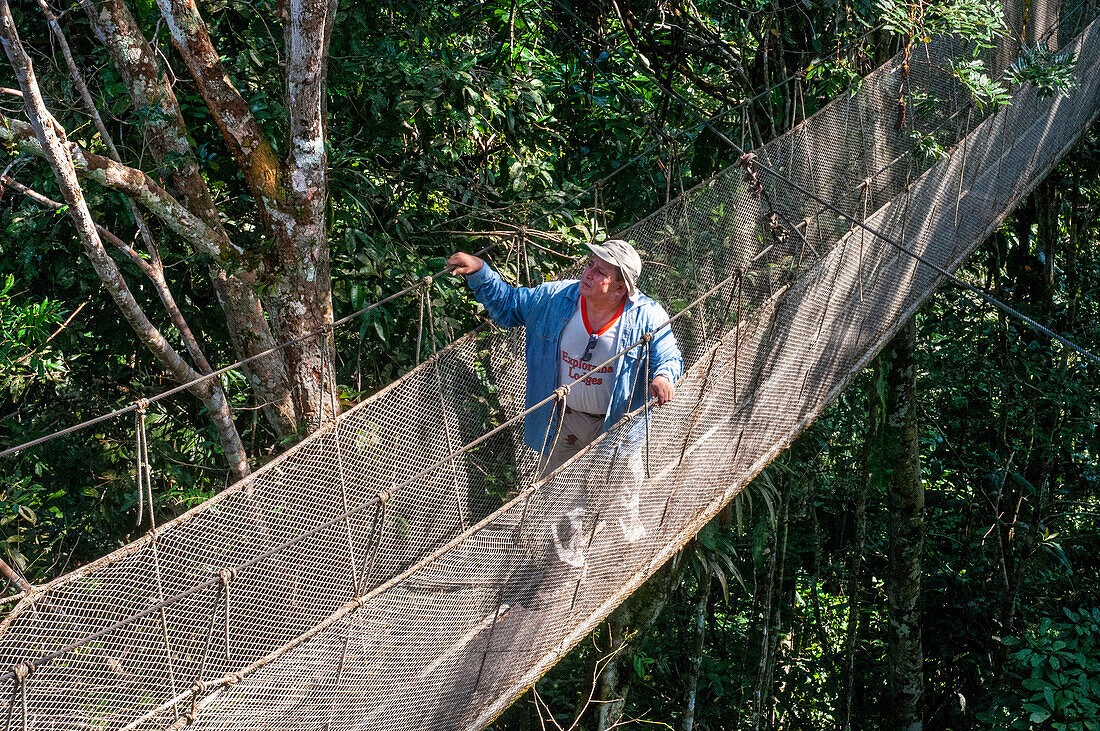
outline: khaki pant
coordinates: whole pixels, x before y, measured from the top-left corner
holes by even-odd
[[[557,441],[544,469],[542,475],[548,475],[578,453],[600,435],[603,431],[605,417],[599,415],[589,414],[566,407]]]

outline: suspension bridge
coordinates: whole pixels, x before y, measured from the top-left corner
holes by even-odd
[[[950,60],[972,48],[953,36],[916,43],[799,125],[622,232],[650,261],[639,287],[667,305],[688,366],[671,403],[634,412],[550,476],[537,475],[537,454],[523,446],[524,374],[523,333],[482,326],[434,354],[424,363],[244,480],[128,546],[25,594],[0,625],[0,715],[7,729],[333,729],[480,728],[486,726],[663,564],[820,414],[919,307],[959,266],[1073,146],[1100,112],[1100,27],[1080,13],[1032,2],[1029,33],[1076,55],[1076,88],[1046,98],[1025,84],[998,110],[980,109],[950,72]],[[1020,49],[1019,27],[984,55],[995,72],[1003,72]],[[926,160],[914,141],[921,134],[945,140],[946,157]],[[561,409],[569,403],[567,387],[534,408]],[[645,339],[615,357],[646,358]],[[1014,4],[1005,8],[1011,29],[1024,13]]]

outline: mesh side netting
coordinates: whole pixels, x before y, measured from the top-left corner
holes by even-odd
[[[0,626],[4,715],[10,728],[162,728],[190,722],[205,728],[475,728],[488,723],[686,542],[825,407],[942,280],[936,272],[760,170],[761,196],[741,168],[732,168],[702,184],[624,233],[651,260],[640,287],[676,312],[711,289],[715,291],[673,324],[689,367],[669,405],[627,418],[547,481],[533,481],[537,456],[522,445],[523,333],[486,327],[465,337],[258,472],[150,535],[29,595]],[[961,43],[948,37],[916,46],[905,80],[900,55],[790,133],[755,151],[757,159],[932,262],[953,270],[1046,173],[1096,117],[1099,47],[1095,23],[1068,45],[1078,52],[1078,89],[1069,96],[1040,100],[1029,87],[1015,94],[1012,104],[983,121],[944,69]],[[909,153],[914,127],[963,139],[950,156],[931,165]],[[907,96],[942,100],[920,116],[911,108],[901,132],[896,127],[903,80]],[[988,53],[1004,69],[1013,40]],[[1076,29],[1051,26],[1064,40]],[[1063,25],[1080,22],[1067,11]],[[640,347],[623,357],[645,357]]]

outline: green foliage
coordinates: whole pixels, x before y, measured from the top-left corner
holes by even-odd
[[[971,95],[980,111],[985,112],[1010,103],[1010,97],[1009,90],[1002,82],[991,79],[988,74],[984,63],[978,59],[957,59],[949,66],[949,72]]]
[[[985,0],[945,0],[941,2],[896,2],[892,0],[877,0],[883,24],[887,30],[907,38],[927,41],[934,34],[952,33],[973,41],[980,47],[990,47],[996,38],[1006,32],[1002,3]]]
[[[992,708],[979,714],[980,720],[996,731],[1029,731],[1033,729],[1050,729],[1054,731],[1097,731],[1100,727],[1100,609],[1063,609],[1066,622],[1044,617],[1021,637],[1005,637],[1002,642],[1009,650],[1009,664]]]
[[[1041,41],[1034,46],[1023,46],[1019,56],[1007,70],[1005,78],[1011,84],[1033,83],[1040,98],[1048,98],[1057,94],[1067,96],[1078,87],[1075,79],[1076,59],[1074,54],[1069,50],[1053,51],[1045,42]]]
[[[919,130],[914,130],[909,133],[916,152],[920,157],[926,161],[933,161],[948,157],[950,153],[943,145],[935,133],[929,132],[923,132]]]
[[[747,587],[736,562],[738,558],[733,534],[720,526],[718,518],[707,523],[686,550],[689,567],[697,586],[703,586],[706,582],[717,581],[721,588],[724,600],[728,603],[730,599],[729,579],[735,580],[742,590],[747,592]]]
[[[32,379],[56,379],[62,377],[64,370],[63,362],[59,355],[48,346],[46,341],[50,336],[52,327],[60,322],[63,316],[61,302],[47,298],[40,301],[18,302],[13,297],[15,278],[10,272],[0,285],[0,392],[8,391],[13,399],[19,398]]]

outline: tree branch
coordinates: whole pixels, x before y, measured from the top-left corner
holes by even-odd
[[[248,104],[231,82],[216,50],[212,44],[205,24],[194,3],[189,0],[156,0],[170,31],[174,44],[192,75],[224,138],[240,167],[262,213],[266,216],[272,204],[281,200],[283,196],[279,161],[264,132],[255,119]]]
[[[13,583],[24,593],[28,593],[33,590],[33,586],[24,578],[15,569],[2,559],[0,559],[0,573],[9,581]]]
[[[39,6],[60,48],[68,70],[87,111],[96,127],[111,159],[121,163],[121,157],[109,132],[97,108],[84,78],[73,57],[70,46],[57,18],[52,12],[45,0],[38,0]],[[127,198],[127,203],[134,218],[147,250],[156,265],[160,265],[160,256],[147,223],[133,199]],[[196,363],[205,362],[200,353],[200,358],[196,358]]]
[[[78,174],[131,197],[163,222],[167,227],[186,241],[197,251],[211,255],[221,262],[230,262],[237,256],[243,254],[243,250],[229,241],[225,234],[213,229],[183,206],[142,171],[129,167],[105,157],[86,151],[76,143],[59,139]],[[16,148],[21,152],[39,157],[49,157],[31,124],[0,116],[0,142]],[[51,115],[48,122],[64,133]]]
[[[24,104],[34,135],[42,154],[50,164],[68,207],[69,213],[88,258],[124,317],[146,347],[179,382],[188,383],[198,378],[199,374],[185,362],[147,317],[133,296],[117,267],[104,249],[79,184],[74,160],[69,151],[81,149],[64,140],[64,131],[46,108],[41,96],[31,63],[21,43],[7,0],[0,0],[0,39],[23,93]],[[221,444],[234,475],[239,478],[248,473],[247,459],[224,394],[219,386],[204,382],[194,386],[193,391],[206,405],[217,427]]]
[[[158,260],[148,261],[122,239],[97,223],[96,229],[100,236],[124,253],[146,276],[152,283],[173,324],[180,333],[189,354],[203,375],[210,373],[212,369],[175,300],[163,275],[163,268]],[[45,207],[56,211],[61,209],[63,205],[23,185],[11,177],[2,176],[0,182],[4,185]]]

